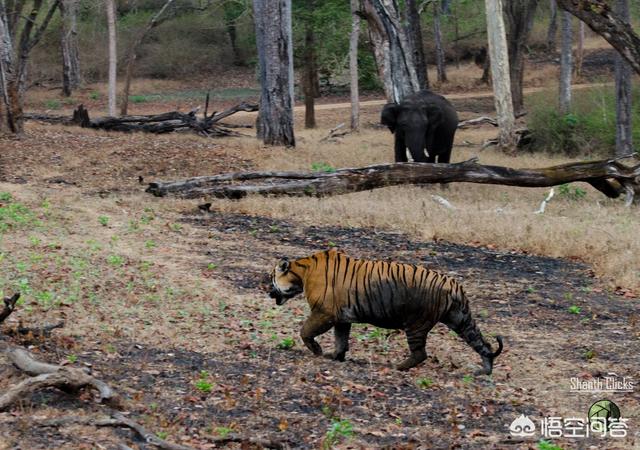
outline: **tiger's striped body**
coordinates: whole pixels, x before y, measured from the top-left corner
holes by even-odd
[[[333,359],[343,360],[348,347],[348,337],[352,323],[367,323],[384,328],[405,330],[411,354],[398,368],[407,369],[415,366],[426,358],[425,346],[428,333],[438,322],[442,322],[458,333],[468,344],[482,356],[485,373],[491,373],[493,360],[502,351],[502,341],[498,336],[499,350],[494,353],[483,338],[471,316],[468,302],[461,285],[452,278],[416,265],[358,259],[351,258],[335,249],[292,261],[282,260],[273,271],[271,296],[280,304],[303,291],[311,309],[311,314],[303,326],[301,335],[307,347],[316,354],[321,354],[322,350],[314,338],[334,327],[336,346]]]

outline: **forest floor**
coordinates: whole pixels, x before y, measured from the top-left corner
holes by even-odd
[[[543,449],[540,421],[546,417],[585,418],[591,403],[606,397],[616,402],[629,424],[627,438],[544,438],[563,448],[640,448],[640,395],[637,387],[640,362],[640,321],[636,285],[617,278],[603,258],[612,251],[611,266],[637,263],[636,243],[638,215],[588,189],[584,196],[558,195],[544,215],[532,215],[546,191],[460,184],[446,190],[424,187],[393,188],[323,200],[293,199],[249,199],[241,202],[217,201],[208,214],[196,208],[199,202],[155,197],[143,192],[147,181],[261,168],[308,169],[318,162],[336,167],[388,161],[392,135],[377,126],[378,104],[363,107],[363,130],[338,142],[319,142],[335,125],[348,119],[349,109],[318,109],[318,130],[297,130],[297,150],[266,149],[251,137],[212,140],[194,136],[119,134],[29,123],[25,139],[0,141],[0,295],[21,291],[24,299],[6,323],[34,325],[64,320],[67,325],[44,340],[28,336],[19,341],[44,360],[87,368],[123,395],[123,408],[129,416],[169,441],[201,449],[212,448],[225,436],[259,437],[292,448],[480,448]],[[403,334],[364,325],[354,327],[346,363],[339,363],[313,357],[297,336],[308,307],[301,298],[278,308],[265,292],[265,277],[279,256],[303,256],[335,246],[354,256],[424,264],[462,280],[481,330],[495,347],[493,336],[502,335],[506,344],[491,376],[473,376],[481,358],[441,324],[429,335],[427,362],[405,373],[392,368],[407,352]],[[116,448],[119,444],[148,449],[127,430],[74,425],[56,428],[37,427],[43,419],[72,415],[99,415],[108,412],[88,394],[77,396],[46,389],[0,415],[0,449]],[[572,379],[595,381],[613,372],[636,383],[635,391],[610,393],[572,392]],[[458,133],[454,160],[472,157],[479,143],[496,133],[490,126]],[[492,97],[467,95],[454,101],[463,118],[492,113]],[[536,434],[530,438],[513,438],[508,425],[522,413],[536,422]],[[0,391],[23,377],[5,363],[0,364]],[[551,165],[564,159],[537,155],[518,158],[517,165]],[[481,161],[513,166],[512,160],[491,149],[481,152]],[[458,208],[454,211],[439,208],[429,198],[443,195]],[[330,333],[319,339],[326,351],[333,345]],[[232,121],[248,124],[252,116],[238,115]]]

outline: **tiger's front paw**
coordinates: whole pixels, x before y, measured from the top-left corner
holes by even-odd
[[[345,352],[334,352],[329,354],[323,355],[328,359],[343,362],[345,361]]]
[[[305,344],[309,350],[311,350],[315,356],[322,356],[323,352],[321,346],[314,340],[312,341],[305,341]]]

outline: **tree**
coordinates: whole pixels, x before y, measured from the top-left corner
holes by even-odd
[[[499,145],[504,149],[514,149],[516,142],[516,137],[514,127],[515,121],[510,86],[509,63],[505,27],[503,19],[503,6],[501,0],[485,0],[489,54],[498,124],[500,128],[499,137]]]
[[[571,105],[571,90],[572,68],[572,15],[564,10],[561,14],[561,46],[560,69],[559,100],[560,110],[565,114],[569,112]]]
[[[109,56],[108,67],[108,113],[111,117],[116,115],[116,103],[117,59],[116,25],[116,11],[115,0],[105,0],[106,5],[108,32],[108,52]]]
[[[585,29],[585,25],[583,21],[579,21],[578,28],[578,34],[575,59],[574,70],[576,77],[580,77],[582,72],[582,68],[584,59],[584,47]]]
[[[260,108],[257,121],[257,136],[263,140],[266,145],[276,145],[295,146],[295,141],[293,123],[293,104],[294,100],[293,85],[293,54],[291,20],[291,0],[253,0],[261,89]]]
[[[352,19],[352,27],[350,36],[349,53],[350,81],[351,111],[351,130],[356,131],[359,127],[359,104],[358,61],[358,40],[360,32],[360,17],[358,13],[359,4],[359,0],[350,0],[351,13]]]
[[[150,31],[167,19],[167,15],[163,16],[167,8],[172,4],[174,0],[166,0],[164,4],[156,14],[154,14],[149,22],[145,27],[136,37],[132,42],[129,48],[126,63],[126,71],[125,80],[121,102],[121,115],[127,115],[128,111],[128,104],[131,82],[133,74],[134,64],[137,57],[137,52],[144,39]]]
[[[632,112],[631,108],[632,100],[632,78],[631,69],[628,64],[619,53],[615,59],[615,78],[616,100],[616,141],[615,152],[616,156],[624,156],[633,153],[632,136],[632,122],[631,124]],[[629,0],[616,0],[615,9],[617,15],[628,24],[630,21]]]
[[[413,50],[413,56],[419,88],[421,89],[425,89],[429,87],[428,76],[422,36],[420,14],[415,0],[407,0],[406,3],[407,27],[407,33],[409,37],[411,46]]]
[[[436,0],[433,4],[433,19],[434,35],[436,58],[437,78],[440,83],[447,82],[446,68],[445,61],[445,56],[442,42],[442,38],[440,18],[440,6]]]
[[[520,112],[524,108],[523,87],[523,80],[525,61],[525,50],[532,27],[537,6],[538,0],[511,0],[505,3],[505,16],[507,20],[507,38],[508,46],[511,92],[513,104],[513,108],[516,113]]]
[[[60,5],[60,10],[62,21],[62,29],[61,44],[63,68],[63,95],[67,97],[71,95],[72,91],[78,88],[81,83],[81,77],[78,46],[77,17],[79,4],[79,0],[61,0]]]
[[[374,48],[374,53],[387,99],[398,103],[405,97],[419,90],[420,86],[414,60],[414,52],[412,42],[402,24],[401,13],[398,3],[394,0],[363,0],[363,14],[368,23],[370,35]]]
[[[556,0],[549,0],[550,14],[550,19],[548,28],[546,42],[547,40],[547,50],[555,52],[556,48],[557,21],[557,5]]]
[[[611,10],[610,6],[603,0],[557,0],[558,6],[575,16],[584,22],[595,32],[601,36],[611,44],[630,65],[636,73],[640,74],[640,37],[634,31],[631,25],[623,20]]]
[[[302,81],[305,105],[305,128],[316,128],[315,113],[315,98],[318,94],[316,88],[317,73],[316,54],[315,50],[316,44],[314,25],[313,21],[310,19],[306,21],[304,59],[303,77]],[[307,0],[309,10],[313,11],[315,4],[315,0]]]
[[[0,134],[23,134],[23,109],[27,78],[27,64],[31,50],[40,40],[59,6],[59,0],[46,1],[42,0],[33,0],[29,5],[29,11],[25,11],[26,6],[24,1],[4,1],[0,2]]]

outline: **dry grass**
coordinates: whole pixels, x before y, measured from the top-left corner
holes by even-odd
[[[452,184],[446,191],[436,187],[396,187],[323,199],[273,199],[251,198],[238,202],[220,202],[219,207],[225,210],[284,218],[293,217],[307,223],[320,223],[328,225],[361,226],[407,231],[420,238],[446,240],[515,249],[547,255],[581,259],[593,265],[597,273],[612,284],[640,288],[640,278],[636,255],[640,253],[638,209],[626,209],[620,201],[607,199],[588,185],[583,183],[571,185],[568,191],[556,188],[556,194],[543,215],[533,214],[549,190],[464,184]],[[339,143],[318,143],[327,130],[298,131],[298,146],[295,150],[273,149],[266,153],[254,140],[239,142],[244,151],[253,155],[260,169],[307,170],[315,163],[325,163],[335,167],[361,166],[389,161],[392,136],[387,131],[366,129],[358,134],[346,137]],[[541,167],[564,163],[569,159],[545,155],[524,155],[514,158],[493,150],[486,150],[479,155],[481,163],[515,167]],[[496,132],[491,129],[460,131],[456,141],[480,142]],[[476,155],[475,149],[455,148],[453,161],[461,161]],[[455,210],[449,210],[434,201],[433,195],[443,196],[455,206]],[[576,187],[586,192],[583,197],[575,198]]]

